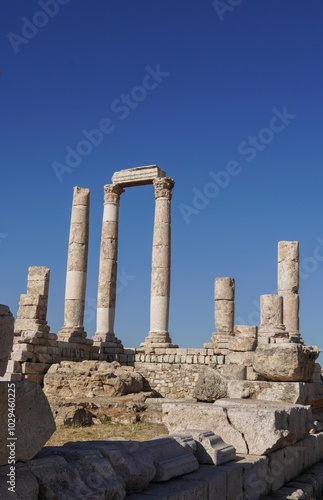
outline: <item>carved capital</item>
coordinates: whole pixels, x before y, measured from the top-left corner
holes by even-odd
[[[125,191],[122,187],[117,184],[108,184],[104,186],[104,204],[109,203],[115,203],[115,204],[119,203],[120,198],[121,194]]]
[[[163,177],[165,178],[157,178],[153,181],[155,193],[155,199],[162,198],[166,198],[170,200],[171,200],[172,196],[172,190],[175,184],[174,180],[168,177]]]

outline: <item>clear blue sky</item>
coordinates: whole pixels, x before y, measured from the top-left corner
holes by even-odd
[[[0,300],[16,314],[20,293],[25,293],[28,265],[43,265],[51,268],[48,321],[54,333],[62,326],[68,236],[73,185],[91,189],[91,207],[89,265],[85,324],[89,338],[95,333],[95,310],[104,184],[110,183],[115,170],[156,163],[176,180],[172,204],[172,285],[170,331],[173,341],[184,347],[198,347],[209,340],[213,332],[213,283],[216,276],[233,276],[236,281],[236,323],[257,323],[259,295],[275,291],[278,240],[300,240],[301,253],[301,331],[307,344],[323,345],[323,147],[322,134],[323,98],[322,34],[323,4],[318,0],[271,0],[175,1],[147,0],[135,1],[72,0],[48,1],[2,0],[0,5],[1,25],[1,139]],[[152,186],[126,190],[120,209],[119,282],[117,301],[116,334],[126,346],[138,346],[149,331],[149,296],[154,196]],[[104,125],[106,132],[91,136],[96,145],[83,142],[87,133]],[[78,149],[82,155],[66,155]]]

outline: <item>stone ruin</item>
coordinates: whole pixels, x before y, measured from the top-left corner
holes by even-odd
[[[299,242],[281,241],[278,245],[278,293],[260,296],[260,326],[234,325],[235,282],[232,277],[216,277],[214,295],[215,331],[203,348],[180,348],[172,342],[168,329],[170,291],[171,217],[171,200],[174,183],[158,166],[154,165],[115,172],[111,184],[105,185],[98,286],[97,325],[93,338],[88,338],[84,328],[84,312],[88,254],[90,193],[86,188],[74,187],[67,263],[63,327],[57,334],[51,332],[47,321],[50,269],[33,265],[29,269],[26,294],[20,296],[19,308],[15,322],[8,307],[0,304],[0,413],[1,417],[0,482],[0,498],[42,499],[59,498],[127,498],[194,499],[323,498],[323,385],[320,365],[315,362],[320,351],[316,346],[306,346],[299,330]],[[128,188],[153,183],[155,198],[155,211],[151,279],[150,330],[144,342],[137,348],[126,349],[114,333],[116,294],[119,202],[121,194]],[[147,442],[125,441],[69,443],[61,447],[43,447],[55,429],[53,411],[57,421],[67,419],[70,409],[87,408],[89,398],[103,406],[111,400],[116,407],[116,397],[139,401],[146,412],[153,406],[156,421],[162,420],[170,434]],[[15,390],[15,437],[7,433],[9,387]],[[16,497],[7,489],[13,462],[15,471]],[[9,462],[11,448],[6,447],[8,442],[14,449],[14,460]],[[120,403],[123,412],[129,411],[129,404]]]

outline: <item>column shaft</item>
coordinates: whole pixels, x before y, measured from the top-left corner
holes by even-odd
[[[283,297],[283,322],[288,332],[291,339],[295,342],[301,342],[299,328],[299,297],[298,293],[299,287],[299,243],[296,241],[282,241],[278,243],[278,294]]]
[[[235,282],[233,278],[227,277],[220,277],[215,279],[215,323],[216,331],[220,334],[228,334],[233,335],[234,321],[234,302]]]
[[[59,333],[59,340],[83,339],[87,338],[84,329],[84,313],[87,273],[88,248],[89,234],[89,214],[90,190],[86,188],[74,187],[70,229],[68,252],[66,280],[65,295],[64,324]]]
[[[280,295],[274,294],[266,294],[260,296],[260,319],[261,323],[258,330],[258,345],[265,345],[271,343],[289,342],[289,337],[287,332],[283,323],[283,299]]]
[[[154,226],[152,256],[151,288],[150,309],[150,331],[145,341],[141,346],[160,347],[173,347],[168,331],[170,292],[170,276],[171,254],[171,204],[172,190],[175,184],[172,179],[167,177],[154,179],[155,201],[155,207]]]
[[[101,238],[98,291],[97,314],[97,326],[96,333],[93,339],[95,343],[105,343],[106,347],[116,348],[122,348],[122,343],[114,336],[114,327],[116,300],[117,278],[118,231],[119,205],[121,195],[125,190],[118,185],[106,185],[104,188],[104,207]]]

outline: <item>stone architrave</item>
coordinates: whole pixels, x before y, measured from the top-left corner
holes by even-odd
[[[274,294],[260,295],[260,315],[261,323],[258,330],[258,345],[264,345],[272,343],[285,342],[289,343],[289,336],[283,323],[283,299],[280,295]]]
[[[117,273],[118,235],[118,226],[120,197],[124,190],[119,184],[109,184],[104,186],[104,207],[101,238],[98,290],[97,315],[97,327],[96,332],[93,338],[94,345],[100,346],[100,348],[105,348],[107,352],[116,353],[123,353],[123,348],[122,343],[114,334],[115,309],[116,305]]]
[[[84,329],[84,314],[87,272],[89,229],[89,215],[90,193],[88,188],[74,187],[69,240],[65,295],[64,324],[58,335],[58,339],[62,341],[77,342],[81,343],[86,337],[86,333]]]
[[[156,178],[153,181],[155,193],[155,208],[154,227],[152,257],[151,287],[150,306],[150,331],[141,347],[146,348],[167,347],[178,347],[173,345],[168,331],[170,290],[171,239],[171,206],[172,190],[175,184],[174,180],[168,177]]]
[[[299,252],[299,242],[295,241],[280,241],[278,244],[278,294],[283,297],[283,323],[289,333],[290,338],[292,342],[301,342],[299,328]]]

